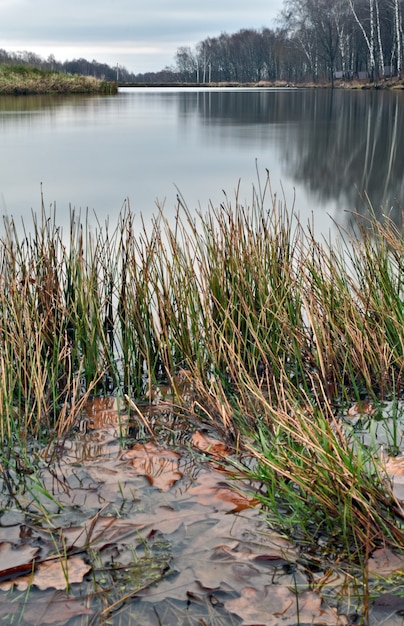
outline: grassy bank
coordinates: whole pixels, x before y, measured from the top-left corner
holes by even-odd
[[[113,94],[117,92],[117,84],[86,76],[69,74],[48,70],[44,70],[31,67],[15,65],[0,65],[0,95],[20,95],[49,94],[53,93],[60,94],[67,94],[71,93],[84,94]]]
[[[23,236],[9,220],[0,243],[0,387],[2,464],[9,466],[16,451],[25,459],[32,438],[44,443],[68,433],[78,418],[88,393],[117,394],[131,400],[152,401],[154,386],[167,381],[175,392],[179,415],[209,420],[238,451],[255,459],[252,470],[239,459],[235,462],[241,475],[252,477],[262,486],[256,491],[277,525],[304,542],[331,541],[335,554],[352,554],[359,560],[380,544],[402,545],[401,506],[395,499],[376,448],[362,445],[346,434],[340,415],[349,404],[402,396],[404,351],[403,286],[404,240],[398,228],[388,220],[381,224],[372,218],[358,222],[358,234],[338,246],[320,243],[273,197],[268,183],[254,194],[250,208],[236,202],[194,217],[180,202],[175,223],[170,225],[160,213],[151,228],[136,232],[130,208],[124,209],[112,230],[105,226],[95,232],[72,213],[70,237],[63,237],[52,215],[40,214]]]

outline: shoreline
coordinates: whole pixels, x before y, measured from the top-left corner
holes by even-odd
[[[119,88],[173,88],[196,89],[213,89],[228,88],[239,89],[343,89],[366,90],[404,90],[404,80],[400,78],[385,78],[372,82],[365,80],[354,79],[350,80],[336,80],[332,82],[322,82],[294,83],[285,81],[231,82],[211,82],[207,83],[187,82],[160,82],[150,83],[142,82],[108,81],[90,76],[65,73],[53,70],[46,70],[20,65],[0,65],[0,95],[20,95],[83,94],[116,95]]]
[[[32,95],[44,95],[59,94],[63,95],[74,94],[113,95],[118,92],[118,87],[117,83],[112,82],[99,79],[89,76],[77,75],[48,70],[41,70],[33,67],[4,65],[0,67],[0,95],[11,95],[15,96]]]
[[[158,82],[154,83],[136,82],[118,82],[118,87],[123,88],[185,88],[195,89],[224,88],[268,88],[272,89],[276,88],[307,89],[338,89],[377,90],[381,89],[386,90],[400,90],[404,89],[404,80],[399,78],[389,79],[391,78],[373,82],[361,80],[355,80],[345,81],[339,80],[334,82],[320,83],[292,83],[285,81],[260,81],[255,83],[249,82],[245,83],[235,82],[186,83],[182,82]]]

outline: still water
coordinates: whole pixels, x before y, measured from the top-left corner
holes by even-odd
[[[132,211],[149,219],[160,203],[168,216],[174,215],[179,192],[190,209],[207,209],[210,201],[216,206],[227,197],[233,200],[237,189],[240,202],[251,202],[253,184],[257,186],[257,171],[263,181],[269,171],[273,192],[293,207],[305,223],[313,216],[317,231],[326,232],[331,224],[330,216],[344,226],[349,220],[349,210],[364,210],[363,196],[368,195],[377,213],[389,213],[397,222],[404,199],[404,94],[399,92],[361,91],[239,89],[238,90],[149,89],[122,89],[117,96],[103,97],[73,96],[0,97],[0,213],[28,219],[31,213],[40,209],[42,188],[46,207],[56,203],[57,220],[66,220],[70,207],[94,210],[101,221],[109,217],[112,223],[125,201],[129,201]]]

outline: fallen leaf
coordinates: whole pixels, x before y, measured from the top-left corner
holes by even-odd
[[[247,509],[241,513],[234,515],[227,515],[221,518],[219,523],[209,530],[216,547],[218,544],[217,540],[220,539],[219,545],[224,543],[231,549],[248,552],[253,560],[253,554],[257,559],[261,556],[266,557],[267,555],[276,556],[280,559],[293,563],[299,558],[299,553],[296,547],[289,541],[275,532],[271,531],[257,509]],[[229,545],[229,538],[235,541],[234,546]]]
[[[179,471],[179,464],[182,456],[179,453],[157,446],[152,441],[145,444],[137,444],[122,456],[122,460],[130,460],[132,467],[141,475],[145,476],[151,485],[163,491],[167,491],[179,480],[183,477],[183,473]]]
[[[102,546],[116,542],[121,544],[126,543],[134,544],[139,538],[139,531],[143,529],[144,525],[131,520],[127,520],[109,516],[98,516],[95,520],[91,519],[82,525],[59,530],[59,544],[68,548],[84,548],[90,546],[99,548]]]
[[[404,456],[398,457],[387,457],[385,464],[385,468],[388,474],[396,476],[404,475]]]
[[[282,625],[284,615],[295,603],[295,596],[286,587],[280,586],[275,589],[267,585],[261,592],[253,587],[249,586],[244,587],[239,597],[227,600],[224,603],[226,609],[240,617],[243,621],[243,625],[249,625],[270,626],[279,624],[279,617],[282,617]],[[296,610],[295,612],[295,621],[296,619]]]
[[[174,598],[185,602],[187,592],[198,593],[198,585],[206,594],[218,588],[222,593],[226,588],[233,594],[238,593],[253,580],[255,587],[262,586],[268,583],[269,569],[282,566],[281,558],[285,556],[287,542],[269,531],[264,522],[255,510],[250,509],[241,514],[231,515],[220,512],[212,513],[198,520],[187,519],[169,539],[175,556],[175,566],[181,573],[187,571],[187,576],[170,577],[156,590],[162,594],[159,599],[166,597]],[[255,537],[255,543],[247,541]],[[270,562],[269,556],[275,557]],[[274,586],[275,594],[278,587]],[[155,598],[154,593],[149,599]],[[247,542],[242,541],[246,538]],[[260,556],[264,557],[261,561]]]
[[[397,596],[387,593],[378,597],[375,601],[372,608],[381,611],[395,612],[404,610],[404,597]]]
[[[250,497],[240,493],[230,487],[224,486],[208,487],[198,486],[192,488],[189,492],[192,496],[196,496],[199,503],[210,507],[214,502],[217,509],[224,510],[231,512],[237,512],[256,506],[258,501]]]
[[[238,512],[255,506],[260,503],[258,500],[233,488],[228,485],[223,483],[222,477],[219,473],[204,470],[199,473],[198,478],[198,484],[188,489],[188,495],[196,498],[199,503],[209,507],[214,504],[216,509],[225,510],[229,512]]]
[[[31,624],[35,626],[45,624],[51,624],[55,626],[60,624],[64,625],[73,617],[84,615],[92,615],[93,611],[85,606],[81,600],[68,595],[68,594],[60,592],[53,592],[49,599],[48,595],[44,597],[31,596],[23,613],[24,623]]]
[[[263,580],[263,571],[255,567],[250,563],[246,563],[242,561],[228,560],[226,561],[213,562],[207,561],[207,567],[201,568],[196,573],[196,579],[204,589],[212,590],[221,588],[225,582],[234,590],[239,591],[247,584],[251,584],[255,577],[255,584],[259,585],[260,579]]]
[[[207,519],[207,513],[205,507],[201,510],[195,505],[191,511],[190,509],[180,510],[171,506],[165,505],[161,505],[157,507],[153,513],[141,513],[136,515],[135,520],[146,525],[167,535],[175,532],[182,526],[186,527],[196,521]]]
[[[313,592],[305,592],[297,595],[286,587],[282,586],[267,585],[262,591],[250,586],[245,587],[242,591],[239,598],[225,600],[224,604],[226,609],[240,617],[243,621],[243,626],[279,626],[280,622],[284,626],[296,626],[296,623],[307,624],[317,624],[323,626],[340,626],[348,624],[345,616],[338,616],[334,609],[322,606],[321,598]]]
[[[81,557],[74,556],[65,561],[62,559],[40,563],[34,575],[33,582],[39,589],[53,588],[63,590],[67,587],[67,580],[69,584],[82,582],[84,575],[90,571],[91,566],[85,562]]]
[[[31,546],[26,544],[15,545],[7,542],[2,542],[0,545],[0,580],[5,581],[25,574],[33,570],[36,555],[38,555],[40,548]]]
[[[214,438],[209,436],[198,430],[192,435],[191,440],[191,444],[196,448],[201,451],[214,457],[219,458],[229,455],[230,451],[228,447],[222,442]]]
[[[391,550],[387,548],[381,548],[374,551],[368,561],[368,571],[381,575],[389,575],[393,572],[403,570],[404,568],[404,558],[397,555]]]
[[[85,563],[81,558],[76,556],[66,560],[62,558],[49,559],[39,564],[33,575],[25,576],[17,579],[15,585],[19,590],[25,590],[32,585],[37,586],[40,590],[53,589],[65,590],[68,585],[75,583],[81,583],[85,574],[91,569],[91,566]]]
[[[372,415],[375,410],[373,404],[367,401],[357,402],[352,405],[348,410],[345,416],[350,418],[354,418],[363,415]]]
[[[6,599],[6,598],[2,596],[0,604],[0,618],[3,623],[7,623],[4,618],[7,617],[9,624],[13,623],[11,619],[11,616],[22,610],[18,603],[13,600]]]
[[[282,559],[278,555],[258,554],[245,548],[242,543],[237,542],[231,545],[225,544],[217,545],[205,556],[201,556],[200,560],[204,560],[205,566],[194,568],[196,578],[204,589],[214,589],[221,588],[223,583],[227,584],[234,590],[240,593],[246,585],[251,585],[254,579],[254,585],[256,589],[262,589],[268,581],[268,568],[271,567],[273,572],[282,563]]]

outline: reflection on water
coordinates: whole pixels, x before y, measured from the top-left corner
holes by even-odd
[[[207,132],[223,141],[232,141],[235,134],[241,146],[246,146],[257,139],[256,134],[258,130],[262,142],[273,141],[279,151],[285,174],[314,195],[325,205],[334,200],[342,205],[361,211],[365,207],[358,202],[358,194],[369,197],[377,215],[388,210],[399,224],[400,207],[404,199],[403,165],[404,161],[404,98],[403,93],[372,91],[312,90],[280,90],[255,93],[247,92],[234,93],[220,92],[183,95],[180,106],[181,114],[188,117],[194,108],[204,122]]]
[[[24,119],[20,117],[19,113],[24,113],[48,115],[52,110],[56,110],[66,105],[74,108],[80,106],[90,107],[96,99],[101,100],[99,97],[91,97],[79,94],[73,97],[61,94],[57,95],[43,94],[41,95],[13,96],[14,95],[4,96],[0,96],[0,112],[2,115],[2,125],[5,126],[7,121],[7,116],[11,116],[20,121]]]
[[[115,97],[58,96],[0,97],[0,131],[2,138],[0,184],[0,211],[28,217],[32,209],[40,209],[40,186],[42,182],[47,204],[56,201],[62,219],[70,203],[77,208],[94,208],[100,218],[116,216],[127,197],[135,212],[148,216],[156,211],[156,201],[160,201],[168,215],[174,214],[178,188],[191,209],[223,201],[223,189],[231,199],[241,178],[241,201],[251,201],[251,185],[256,183],[256,160],[261,173],[269,170],[274,191],[285,196],[290,206],[296,193],[296,208],[304,221],[314,212],[317,226],[328,230],[327,212],[340,222],[346,220],[344,210],[364,209],[361,197],[368,195],[377,214],[388,211],[398,223],[403,196],[403,123],[404,94],[398,92],[319,90],[232,90],[124,89]]]

